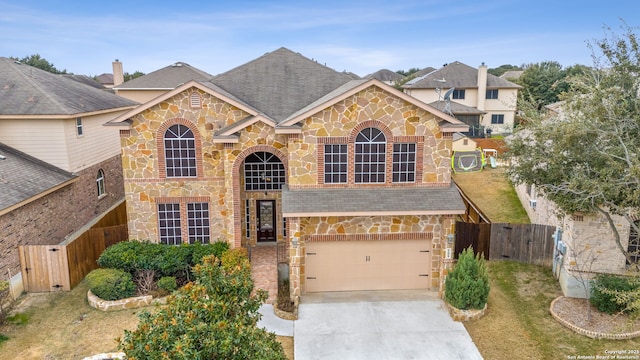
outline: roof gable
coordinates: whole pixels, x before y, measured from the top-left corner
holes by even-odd
[[[439,69],[426,74],[411,81],[403,87],[413,89],[456,88],[461,89],[474,88],[478,88],[478,69],[472,67],[457,61],[455,61]],[[491,74],[487,74],[487,88],[520,88],[521,86]]]
[[[353,74],[338,72],[290,50],[285,48],[280,48],[238,67],[212,78],[211,82],[235,96],[244,102],[251,105],[277,122],[288,117],[295,112],[342,85],[356,78]]]
[[[167,90],[176,88],[176,87],[192,80],[199,81],[209,81],[213,76],[184,62],[177,62],[173,64],[150,73],[133,79],[114,87],[117,90],[163,89]]]
[[[0,116],[5,115],[74,115],[136,106],[137,102],[117,96],[107,91],[101,90],[70,79],[64,76],[47,72],[43,70],[24,64],[8,58],[0,57]]]

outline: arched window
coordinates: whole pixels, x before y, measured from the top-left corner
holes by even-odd
[[[104,171],[101,169],[99,169],[96,176],[97,194],[99,198],[105,194],[105,180]]]
[[[355,183],[384,183],[386,170],[386,140],[384,135],[378,128],[366,128],[359,132],[355,140]]]
[[[257,152],[250,155],[245,159],[244,168],[245,190],[251,191],[252,190],[280,190],[286,181],[285,170],[283,164],[278,157],[271,153],[267,152]]]
[[[196,157],[195,140],[193,131],[184,125],[179,124],[171,126],[165,133],[164,138],[165,166],[167,177],[196,177]]]

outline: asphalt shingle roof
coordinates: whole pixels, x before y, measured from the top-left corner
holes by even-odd
[[[452,184],[448,187],[406,187],[373,189],[365,188],[293,189],[295,190],[283,189],[282,194],[282,210],[285,214],[327,214],[325,215],[351,213],[372,215],[377,214],[400,214],[457,213],[464,212],[465,206],[456,187]]]
[[[278,122],[344,84],[359,77],[351,73],[339,72],[318,63],[286,48],[280,48],[256,59],[212,78],[211,82]]]
[[[133,106],[139,103],[115,95],[109,92],[92,87],[57,74],[50,73],[5,57],[0,57],[0,115],[72,115]]]
[[[173,89],[184,83],[193,80],[200,82],[205,82],[210,80],[214,76],[183,62],[178,62],[150,73],[133,79],[114,87],[116,90],[139,89]]]
[[[10,207],[75,178],[76,176],[52,165],[32,157],[0,142],[0,210]]]
[[[401,80],[405,77],[397,73],[387,69],[382,69],[370,74],[369,74],[363,77],[363,78],[380,80],[384,82],[389,81],[399,81]]]
[[[479,115],[486,114],[486,112],[478,109],[474,107],[467,106],[451,100],[450,105],[451,112],[455,115]],[[440,100],[427,104],[441,111],[444,111],[446,104],[444,100]]]
[[[478,88],[478,69],[457,61],[449,64],[435,71],[429,73],[421,77],[416,78],[404,85],[404,88],[417,89],[433,89],[441,87],[448,88],[454,87],[459,89],[474,88]],[[520,86],[504,79],[497,77],[491,74],[487,74],[487,88],[520,88]],[[446,81],[442,82],[435,81],[444,79]]]

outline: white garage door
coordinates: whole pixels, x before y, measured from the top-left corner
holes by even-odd
[[[431,265],[431,240],[386,240],[384,241],[358,241],[314,242],[306,244],[306,254],[305,278],[306,292],[371,290],[400,289],[430,289]]]

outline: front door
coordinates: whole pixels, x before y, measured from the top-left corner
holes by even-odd
[[[257,242],[263,242],[276,241],[275,212],[275,200],[257,200],[257,207],[258,211],[257,222]]]

